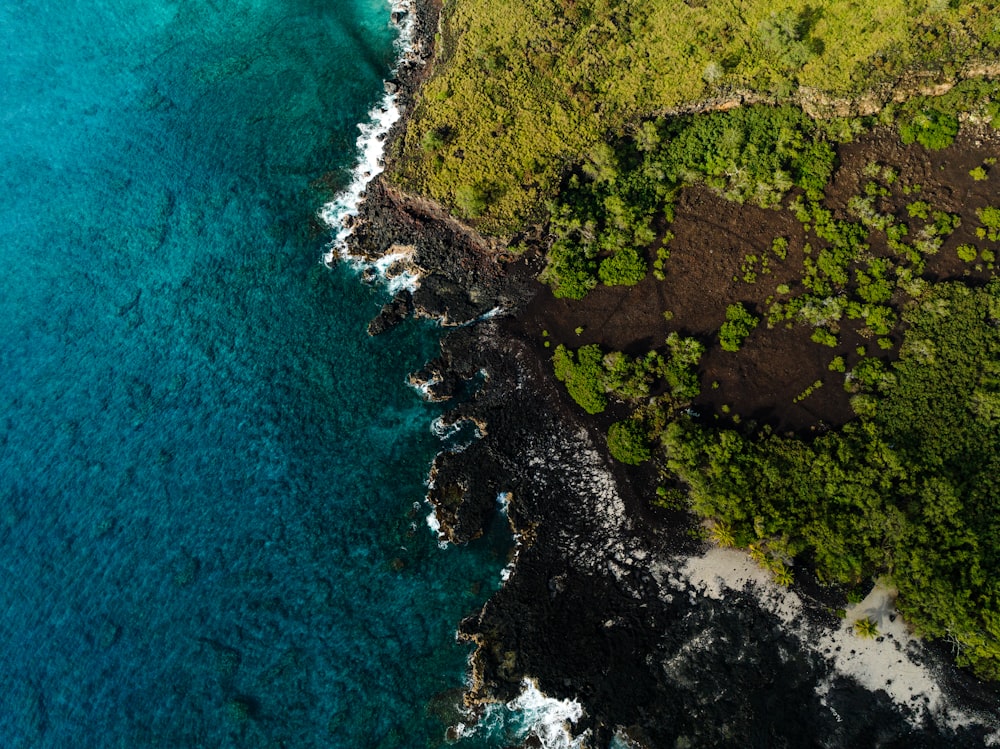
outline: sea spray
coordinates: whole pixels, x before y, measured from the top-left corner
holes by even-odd
[[[500,574],[501,584],[506,583],[510,578],[516,568],[522,547],[522,535],[511,527],[514,544],[514,548],[507,565],[501,570]],[[513,497],[512,492],[500,492],[497,497],[498,509],[501,516],[509,520],[509,509],[510,503]]]
[[[344,190],[320,210],[320,217],[336,234],[323,255],[323,262],[330,267],[339,259],[348,262],[358,270],[369,268],[384,278],[392,264],[406,258],[389,256],[373,263],[364,258],[350,254],[349,242],[368,184],[385,169],[384,159],[385,145],[388,134],[403,114],[398,91],[387,86],[386,93],[369,113],[367,121],[358,125],[360,133],[357,139],[358,161],[351,173],[351,181]],[[391,4],[392,16],[399,30],[395,45],[398,53],[396,65],[391,72],[395,77],[401,63],[408,58],[419,59],[414,54],[415,21],[411,0],[396,0]],[[410,269],[390,278],[390,292],[405,288],[415,291],[420,277]]]
[[[542,749],[582,749],[589,737],[589,731],[574,737],[570,729],[583,717],[583,706],[575,700],[559,700],[546,696],[532,679],[525,679],[520,694],[508,703],[488,705],[480,718],[469,725],[461,724],[455,727],[454,734],[460,739],[477,737],[489,741],[491,746],[497,742],[522,744],[531,737],[535,737]]]

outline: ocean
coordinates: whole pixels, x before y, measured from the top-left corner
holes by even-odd
[[[330,270],[320,262],[334,235],[317,215],[354,179],[359,124],[370,120],[399,51],[387,1],[376,0],[88,0],[22,0],[0,4],[0,263],[0,676],[0,747],[440,747],[465,680],[470,647],[455,642],[455,627],[496,589],[512,543],[504,524],[466,549],[442,548],[426,523],[425,482],[430,460],[443,445],[429,426],[442,409],[421,400],[404,378],[436,353],[441,331],[425,320],[370,340],[364,328],[390,295],[343,264]],[[460,746],[501,746],[522,737],[544,704],[504,713]]]

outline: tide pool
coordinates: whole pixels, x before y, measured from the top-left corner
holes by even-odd
[[[428,428],[441,409],[423,403],[404,383],[406,374],[435,354],[439,330],[414,323],[374,340],[364,330],[388,294],[365,286],[347,268],[325,269],[319,261],[331,236],[315,215],[351,178],[358,124],[380,97],[396,53],[387,3],[379,1],[249,0],[94,0],[84,3],[23,0],[0,5],[0,264],[0,676],[0,746],[18,747],[438,747],[465,674],[468,648],[454,643],[455,626],[497,587],[511,541],[503,529],[466,549],[439,549],[424,521],[423,480],[439,441]],[[484,734],[467,745],[494,745]]]

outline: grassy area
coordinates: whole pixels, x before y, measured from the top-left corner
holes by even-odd
[[[491,232],[512,233],[544,215],[544,203],[554,194],[565,165],[592,151],[611,134],[623,134],[648,115],[741,90],[782,98],[805,88],[827,97],[851,97],[919,68],[951,73],[970,60],[995,59],[1000,48],[1000,29],[995,2],[856,2],[832,0],[818,6],[801,2],[771,3],[764,0],[528,0],[514,5],[498,0],[463,0],[445,4],[435,72],[423,93],[395,163],[394,179],[410,189],[437,199]]]

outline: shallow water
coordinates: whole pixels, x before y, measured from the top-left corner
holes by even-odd
[[[0,363],[0,675],[0,745],[7,747],[213,746],[415,747],[441,744],[442,712],[462,685],[468,649],[454,642],[455,623],[476,609],[498,582],[510,542],[503,530],[466,550],[440,549],[424,523],[423,479],[439,442],[429,428],[438,411],[404,385],[405,375],[435,353],[438,330],[411,324],[373,341],[363,331],[387,293],[361,285],[349,269],[326,270],[319,261],[330,234],[313,217],[350,178],[358,123],[377,100],[395,54],[387,4],[379,1],[245,0],[99,0],[77,4],[24,0],[0,5],[0,156],[4,198],[0,203]]]

